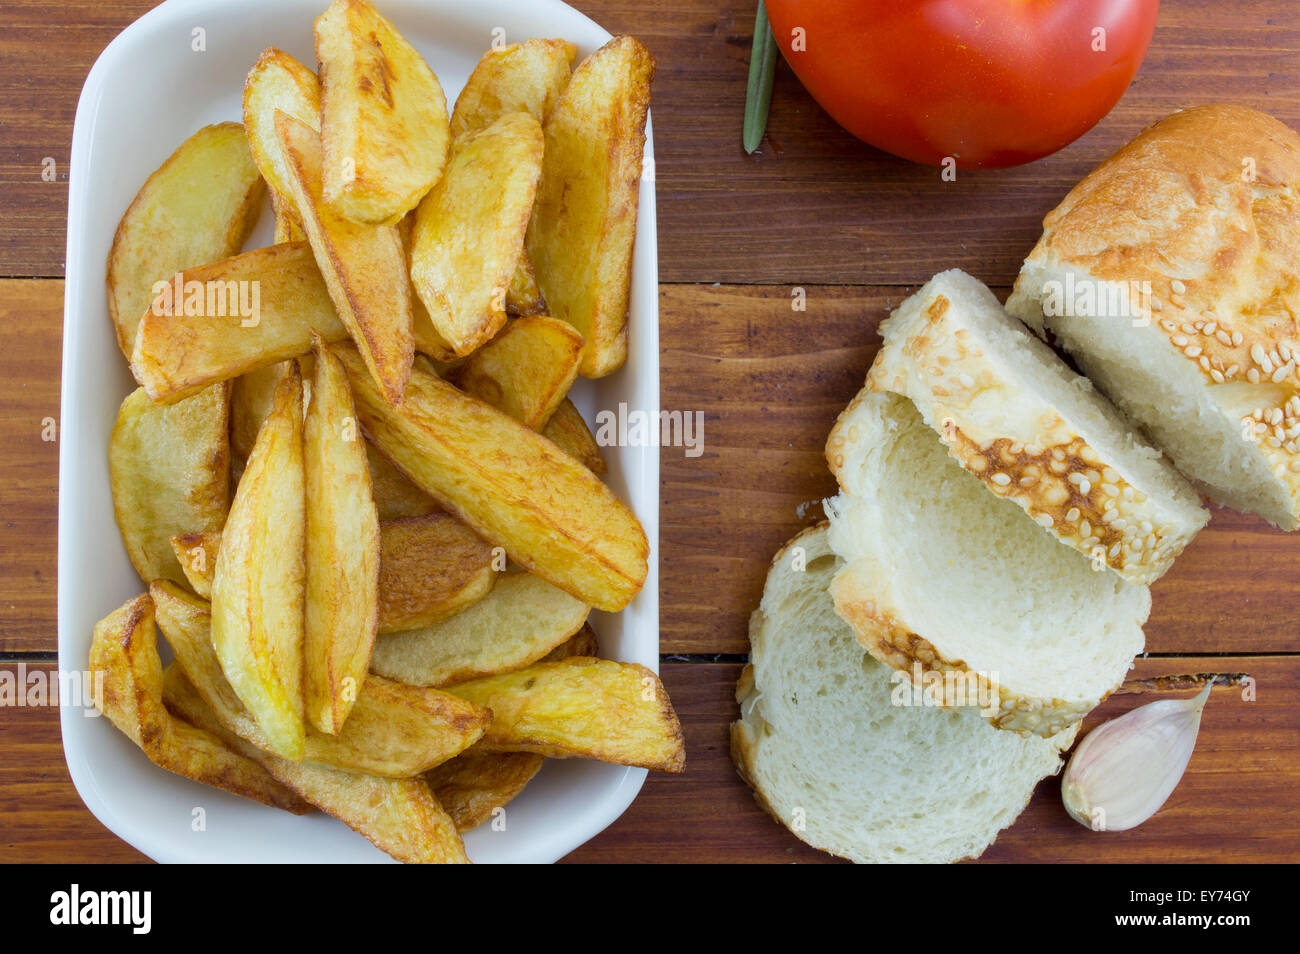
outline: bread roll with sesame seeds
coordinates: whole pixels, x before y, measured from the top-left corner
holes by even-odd
[[[1243,106],[1210,105],[1178,112],[1148,128],[1081,181],[1045,219],[1041,239],[1025,261],[1007,308],[1037,330],[1047,329],[1104,393],[1148,433],[1202,492],[1219,503],[1259,515],[1285,530],[1300,527],[1300,192],[1300,136],[1273,118]]]
[[[733,761],[764,809],[809,845],[859,863],[945,863],[979,855],[1023,810],[1039,780],[1060,770],[1060,750],[1072,743],[1075,725],[1052,740],[993,729],[975,711],[913,704],[918,700],[900,690],[896,676],[862,650],[851,630],[837,615],[826,589],[839,567],[824,524],[796,536],[773,560],[760,605],[750,621],[751,659],[736,688],[742,716],[730,728]]]
[[[905,396],[865,388],[841,414],[827,442],[827,457],[842,492],[826,502],[832,548],[845,562],[830,586],[835,607],[872,655],[915,681],[930,672],[963,674],[1000,700],[989,718],[995,727],[1052,736],[1082,717],[1121,684],[1133,657],[1144,648],[1142,628],[1151,607],[1148,588],[1098,567],[1077,549],[1062,545],[1012,500],[999,496],[949,454],[942,440]]]
[[[1101,395],[1005,311],[988,288],[962,271],[952,270],[938,274],[880,325],[884,344],[867,378],[868,387],[907,395],[930,426],[938,432],[951,455],[996,494],[1014,502],[1057,539],[1137,584],[1157,580],[1210,518],[1194,490],[1158,451],[1149,446]]]

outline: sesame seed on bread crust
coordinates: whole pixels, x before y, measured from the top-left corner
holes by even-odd
[[[1019,505],[1034,521],[1061,541],[1134,582],[1149,583],[1161,576],[1209,518],[1192,489],[1090,386],[1003,310],[987,287],[956,269],[936,276],[881,324],[884,344],[867,378],[868,387],[906,395],[945,442],[950,454],[994,493]]]
[[[1194,415],[1163,422],[1155,418],[1169,413],[1128,385],[1129,376],[1094,373],[1088,332],[1075,316],[1044,315],[1045,283],[1066,277],[1140,290],[1139,321],[1108,322],[1105,334],[1123,336],[1135,353],[1162,347],[1184,364],[1231,427],[1207,439],[1217,441],[1237,430],[1240,455],[1259,455],[1262,473],[1280,485],[1268,493],[1234,492],[1247,478],[1166,445],[1176,465],[1215,501],[1258,512],[1285,529],[1300,527],[1300,221],[1300,135],[1262,112],[1238,105],[1208,105],[1178,112],[1152,125],[1095,169],[1044,219],[1043,234],[1025,262],[1007,307],[1027,322],[1052,330],[1108,395],[1164,445],[1164,428],[1200,426]],[[1169,378],[1154,356],[1148,362],[1148,374]],[[1276,502],[1260,504],[1271,492]]]
[[[1142,626],[1151,610],[1148,587],[1098,567],[1075,548],[1062,546],[1010,500],[991,493],[978,476],[957,462],[906,396],[863,388],[841,415],[827,440],[827,460],[841,490],[838,496],[825,502],[832,548],[845,563],[830,586],[835,608],[870,654],[916,684],[935,673],[956,675],[997,706],[983,715],[997,728],[1051,737],[1084,715],[1122,683],[1134,655],[1143,650]]]

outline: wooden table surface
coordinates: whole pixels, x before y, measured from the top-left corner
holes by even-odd
[[[860,384],[875,348],[877,322],[912,289],[941,268],[962,267],[1005,293],[1047,212],[1079,177],[1145,125],[1177,108],[1215,101],[1251,104],[1300,129],[1300,12],[1293,0],[1166,0],[1147,62],[1126,97],[1096,129],[1057,155],[1017,170],[959,175],[956,182],[878,153],[839,131],[780,64],[767,137],[759,154],[746,157],[739,143],[754,2],[579,0],[574,4],[610,30],[639,36],[659,59],[653,102],[657,155],[663,408],[705,412],[705,451],[697,458],[666,447],[662,460],[661,579],[663,674],[687,733],[688,767],[681,777],[652,776],[628,813],[569,859],[590,862],[807,862],[831,860],[799,842],[757,808],[728,761],[727,725],[736,715],[731,693],[747,649],[746,626],[772,553],[793,533],[819,519],[819,499],[834,489],[820,452],[830,423]],[[1284,535],[1251,518],[1222,510],[1154,590],[1147,655],[1093,719],[1218,678],[1188,774],[1160,814],[1135,832],[1094,835],[1067,819],[1054,780],[1045,781],[1027,811],[984,856],[985,861],[1300,861],[1300,535]],[[57,441],[44,440],[47,421],[58,418],[67,165],[76,99],[91,63],[113,36],[152,6],[147,0],[4,0],[0,14],[0,367],[0,666],[52,666],[56,648]],[[82,805],[66,774],[55,708],[0,708],[0,862],[146,861],[102,827]],[[56,163],[56,182],[41,179],[46,156]],[[806,312],[790,308],[797,287],[806,294]]]

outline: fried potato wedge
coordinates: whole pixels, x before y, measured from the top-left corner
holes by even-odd
[[[293,358],[247,372],[231,381],[230,424],[230,444],[232,453],[246,461],[251,452],[260,428],[271,411],[276,390],[281,380],[292,369]]]
[[[216,310],[208,309],[205,302],[195,302],[195,307],[146,313],[140,324],[132,360],[132,371],[156,403],[170,403],[215,382],[230,379],[287,359],[309,354],[312,330],[333,344],[350,336],[337,314],[308,242],[297,242],[250,251],[229,259],[181,272],[172,280],[183,287],[256,289],[254,316],[248,318],[235,309],[220,307],[229,298],[217,296]],[[417,331],[417,346],[428,352],[440,347],[430,327]]]
[[[234,691],[265,732],[268,749],[292,760],[304,757],[302,670],[305,569],[304,560],[305,511],[302,383],[295,365],[277,386],[272,411],[263,424],[238,487],[222,534],[212,585],[212,641],[223,670]]]
[[[655,64],[650,52],[631,36],[615,37],[579,65],[546,121],[543,170],[528,231],[527,248],[551,315],[572,323],[587,341],[580,373],[588,378],[602,377],[621,367],[626,358],[628,307],[646,119]]]
[[[115,516],[130,560],[144,582],[160,577],[185,584],[186,577],[171,547],[170,536],[181,532],[221,527],[230,507],[228,417],[229,387],[220,383],[168,407],[153,404],[143,389],[136,389],[121,405],[109,443],[109,466]]]
[[[318,130],[320,121],[321,97],[319,82],[314,72],[289,54],[274,47],[267,47],[247,74],[243,91],[243,123],[254,162],[271,191],[277,226],[277,241],[281,240],[279,230],[282,222],[286,223],[286,241],[300,220],[290,195],[287,169],[275,126],[275,114],[277,110]]]
[[[471,607],[438,623],[418,629],[378,637],[371,660],[371,671],[411,685],[444,686],[481,676],[511,671],[538,661],[579,631],[586,620],[589,607],[560,589],[529,573],[512,572],[504,574],[490,593]]]
[[[597,442],[585,420],[567,396],[558,406],[541,431],[545,437],[597,475],[604,475],[608,469]]]
[[[239,251],[258,219],[264,188],[240,124],[226,122],[202,128],[183,143],[147,180],[121,219],[107,261],[108,308],[123,354],[130,360],[139,320],[156,298],[155,283],[168,280],[181,269],[228,257]]]
[[[192,591],[205,601],[210,601],[212,580],[221,541],[221,530],[173,535],[170,540],[174,553]]]
[[[503,116],[513,112],[527,112],[540,123],[544,122],[569,81],[577,47],[561,39],[531,39],[488,51],[480,60],[457,99],[451,120],[453,142],[489,126]],[[507,290],[505,310],[514,315],[544,314],[547,308],[526,250],[521,252]]]
[[[441,181],[424,198],[417,209],[410,256],[410,279],[436,330],[458,357],[469,353],[492,337],[505,323],[506,292],[524,244],[524,238],[542,165],[543,135],[538,122],[526,113],[511,113],[484,129],[457,141]]]
[[[527,112],[541,124],[545,121],[570,80],[572,64],[577,52],[576,46],[566,40],[535,38],[489,50],[479,61],[456,100],[450,124],[452,138],[456,139],[489,126],[502,116],[514,112]]]
[[[582,338],[569,323],[545,316],[531,316],[514,319],[489,342],[467,357],[447,378],[459,387],[535,430],[542,429],[564,398],[576,377],[584,343]]]
[[[520,751],[554,757],[581,757],[678,773],[684,770],[685,752],[681,729],[669,698],[657,676],[641,665],[582,657],[571,657],[559,661],[539,663],[508,673],[480,678],[448,687],[448,691],[492,709],[493,720],[478,747],[482,751]]]
[[[540,660],[544,662],[551,662],[578,656],[595,657],[599,655],[599,647],[596,635],[588,622],[581,629],[566,641],[558,646]]]
[[[284,244],[301,241],[306,241],[306,236],[295,213],[292,209],[288,199],[274,198],[272,204],[275,218],[273,240],[274,244]]]
[[[496,582],[492,547],[452,514],[440,512],[421,517],[407,518],[382,524],[380,539],[379,612],[379,633],[391,633],[433,624],[461,613],[484,598]]]
[[[424,778],[460,833],[469,831],[499,815],[500,810],[520,793],[542,767],[545,757],[529,753],[501,753],[481,752],[475,749],[462,754],[427,773]]]
[[[306,592],[303,653],[304,704],[309,722],[322,732],[338,735],[365,678],[378,623],[380,566],[379,520],[372,496],[365,442],[356,418],[345,370],[317,335],[310,401],[304,423],[306,510]]]
[[[458,519],[444,511],[379,523],[378,633],[394,633],[427,626],[460,613],[487,595],[496,581],[493,548]],[[220,530],[172,536],[171,545],[190,585],[199,596],[209,599],[213,573],[222,535]]]
[[[230,453],[240,460],[247,460],[261,425],[270,411],[270,400],[282,375],[288,368],[285,360],[236,377],[230,396]],[[364,441],[365,453],[370,473],[370,491],[381,521],[394,520],[404,517],[421,517],[438,511],[438,504],[394,467],[369,441]],[[305,374],[308,356],[301,358]],[[193,585],[194,580],[187,571],[186,576]],[[186,561],[178,556],[184,570]],[[208,573],[210,585],[212,570],[209,566]]]
[[[258,289],[256,315],[242,316],[237,308],[220,307],[209,312],[204,301],[195,306],[147,312],[141,322],[132,359],[132,371],[154,401],[169,403],[216,382],[226,380],[310,352],[313,329],[328,341],[344,340],[348,333],[338,318],[308,243],[300,242],[260,249],[178,273],[173,282],[185,287],[242,287]]]
[[[413,481],[492,544],[498,544],[517,563],[592,606],[611,611],[623,609],[645,582],[649,544],[637,518],[595,475],[542,436],[494,408],[462,392],[416,364],[401,409],[389,408],[368,376],[356,350],[342,345],[334,347],[348,372],[361,422],[371,440]]]
[[[399,861],[410,863],[469,863],[453,821],[439,804],[425,780],[418,778],[389,778],[308,762],[293,762],[268,753],[229,732],[176,665],[168,667],[163,684],[166,706],[180,717],[216,735],[250,759],[255,759],[277,780],[307,802],[343,822]]]
[[[366,448],[372,483],[372,494],[381,521],[390,521],[405,517],[423,516],[440,511],[436,502],[412,482],[377,450],[368,440]]]
[[[153,603],[146,593],[132,599],[95,625],[89,659],[89,670],[102,680],[102,692],[96,694],[96,707],[159,767],[187,778],[297,814],[309,813],[312,807],[275,780],[258,764],[224,743],[220,738],[173,717],[163,705],[163,673],[156,645]]]
[[[518,316],[545,314],[547,310],[546,303],[537,280],[535,270],[525,248],[521,251],[507,289],[505,302],[507,314]]]
[[[390,404],[400,402],[414,354],[413,315],[405,249],[398,228],[391,225],[362,225],[343,217],[321,199],[321,148],[319,135],[310,127],[282,113],[276,113],[276,128],[288,173],[289,191],[337,314],[364,355],[366,363]]]
[[[491,719],[491,711],[436,689],[405,685],[371,674],[360,684],[349,716],[337,736],[306,728],[304,758],[309,761],[390,777],[415,776],[467,749],[481,737]],[[159,625],[186,676],[227,729],[259,748],[269,748],[268,735],[244,707],[226,679],[211,642],[211,611],[209,605],[168,582],[159,580],[150,589],[156,605]]]
[[[323,90],[321,131],[324,147],[324,193],[326,201],[342,216],[360,223],[392,224],[420,201],[442,176],[450,141],[449,117],[444,93],[432,69],[391,23],[366,0],[337,0],[315,21],[315,40]]]

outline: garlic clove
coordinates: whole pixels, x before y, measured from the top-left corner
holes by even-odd
[[[1073,752],[1061,782],[1064,807],[1075,820],[1096,831],[1122,831],[1138,826],[1157,812],[1181,780],[1196,744],[1202,712],[1213,684],[1209,682],[1195,698],[1162,701],[1146,704],[1107,722],[1088,734]]]

